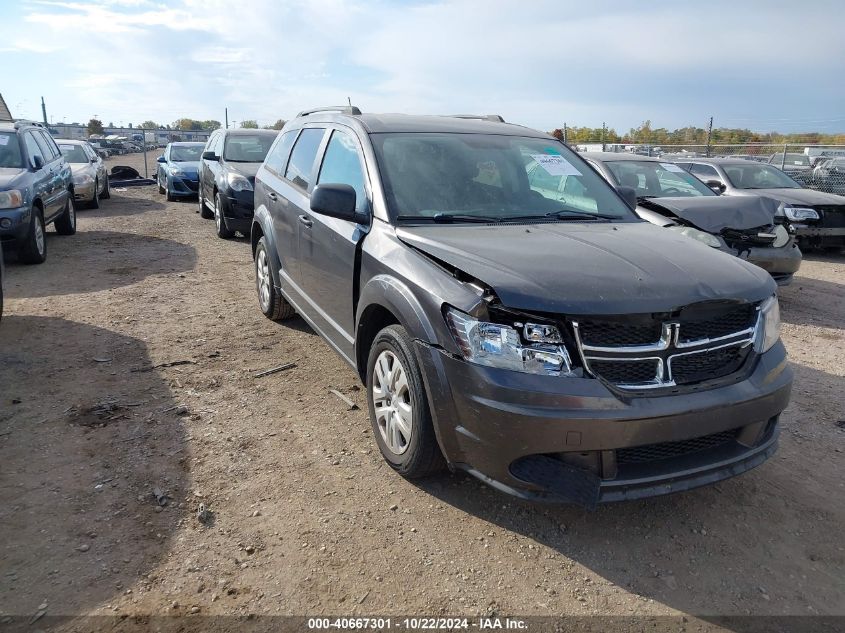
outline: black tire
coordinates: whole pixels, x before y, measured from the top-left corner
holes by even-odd
[[[37,208],[33,208],[31,215],[31,220],[30,229],[26,237],[19,246],[18,253],[19,261],[25,264],[38,264],[42,263],[46,260],[47,252],[45,227],[43,217],[41,210]],[[38,239],[37,232],[40,228],[41,237],[40,244]]]
[[[281,294],[276,287],[273,279],[271,259],[264,236],[262,236],[255,247],[254,264],[256,280],[256,288],[260,310],[268,318],[275,321],[279,321],[292,318],[296,313],[294,309]],[[264,292],[262,294],[262,287],[266,281]]]
[[[175,196],[173,196],[169,187],[166,183],[165,185],[165,189],[166,191],[165,196],[167,201],[175,201]]]
[[[88,206],[93,209],[98,209],[100,206],[99,186],[98,182],[99,181],[95,180],[94,187],[94,192],[93,197]]]
[[[101,199],[110,199],[110,190],[108,178],[106,178],[104,192],[100,195]]]
[[[366,378],[367,399],[370,419],[375,439],[382,455],[389,465],[406,479],[416,479],[436,473],[446,465],[436,439],[423,380],[416,356],[413,350],[413,341],[401,325],[390,325],[379,332],[374,340],[369,353]],[[373,388],[375,379],[374,374],[377,361],[383,352],[390,352],[401,364],[404,370],[408,385],[406,398],[411,407],[412,426],[406,449],[400,454],[396,454],[388,448],[376,417]]]
[[[157,177],[156,179],[158,186],[158,190],[159,194],[165,194],[165,187],[163,187],[161,183],[160,174],[157,173]]]
[[[223,202],[218,191],[215,196],[215,207],[214,214],[216,233],[221,239],[230,239],[235,236],[235,232],[230,230],[227,226],[223,210]]]
[[[70,192],[66,205],[65,212],[55,220],[54,224],[56,231],[59,235],[72,235],[76,234],[77,222],[75,202],[73,198],[73,192]]]
[[[202,198],[202,196],[200,193],[200,216],[204,219],[213,219],[214,215],[213,211],[205,204]]]

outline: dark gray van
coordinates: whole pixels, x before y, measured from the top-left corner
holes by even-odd
[[[633,190],[611,187],[587,162],[551,136],[490,117],[450,117],[364,114],[352,107],[308,110],[286,124],[255,178],[255,213],[251,233],[259,307],[269,319],[285,319],[298,313],[356,370],[365,386],[375,439],[386,462],[407,478],[424,476],[445,465],[464,470],[501,490],[523,498],[593,504],[686,490],[742,473],[764,462],[776,450],[779,416],[789,401],[792,376],[780,338],[775,281],[760,268],[637,218]]]

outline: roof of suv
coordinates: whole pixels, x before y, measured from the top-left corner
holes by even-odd
[[[669,162],[689,162],[722,165],[734,164],[745,165],[756,161],[751,161],[741,158],[717,158],[695,157],[685,158],[673,157]]]
[[[372,134],[387,133],[418,133],[427,132],[506,135],[550,138],[545,133],[518,125],[488,120],[481,118],[468,118],[456,116],[419,115],[397,114],[364,114],[356,115],[333,112],[318,112],[297,118],[290,122],[335,122],[339,123],[355,121],[363,127],[365,131]]]

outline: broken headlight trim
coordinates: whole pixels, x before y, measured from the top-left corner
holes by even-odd
[[[445,319],[464,359],[475,364],[533,374],[556,376],[569,376],[573,375],[570,357],[564,345],[544,342],[523,342],[519,332],[514,327],[496,323],[484,322],[453,308],[446,308]],[[547,340],[562,340],[560,333],[555,326],[528,324],[538,329],[542,328],[543,336]],[[527,326],[525,332],[529,331]]]
[[[755,350],[759,353],[763,353],[769,350],[780,339],[780,316],[778,300],[776,296],[772,296],[763,303],[760,308],[760,316],[759,329],[755,346]]]
[[[776,236],[772,246],[778,248],[782,247],[788,244],[790,240],[790,236],[789,232],[785,226],[779,224],[775,226],[773,233]]]
[[[795,207],[787,206],[783,208],[784,215],[790,220],[798,222],[808,220],[815,220],[819,219],[818,213],[815,209],[809,208]]]
[[[677,225],[667,227],[687,237],[694,239],[707,245],[713,248],[719,248],[723,245],[719,238],[711,234],[692,227]]]

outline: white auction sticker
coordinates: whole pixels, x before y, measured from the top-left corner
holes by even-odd
[[[583,175],[577,169],[562,156],[557,154],[534,154],[530,156],[548,173],[554,176],[570,176],[568,175],[578,176]]]
[[[11,136],[5,135],[0,135],[0,146],[4,146],[8,144],[10,137]]]
[[[666,171],[683,173],[685,170],[677,165],[669,163],[661,163],[660,164]]]

